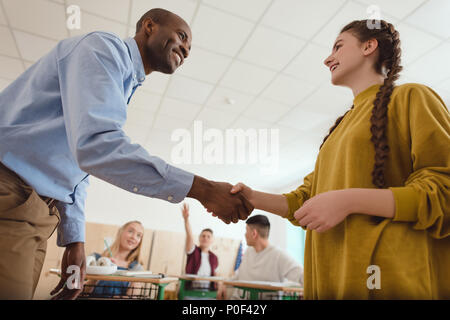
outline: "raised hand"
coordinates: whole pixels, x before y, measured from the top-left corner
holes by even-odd
[[[228,224],[231,222],[236,223],[240,220],[245,220],[250,215],[254,208],[254,207],[245,196],[241,193],[232,194],[230,191],[233,187],[231,184],[223,182],[216,182],[208,180],[195,175],[193,184],[187,196],[194,198],[201,202],[204,207],[211,213],[219,218],[223,221]]]
[[[184,219],[185,220],[189,218],[189,207],[187,203],[183,203],[181,210],[182,210],[182,214]]]

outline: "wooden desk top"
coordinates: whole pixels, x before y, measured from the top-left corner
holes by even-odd
[[[278,291],[291,292],[303,293],[303,288],[299,286],[294,286],[284,285],[281,283],[275,283],[259,281],[223,281],[224,285],[229,285],[237,287],[241,287],[258,289]]]
[[[113,275],[98,275],[86,274],[85,280],[96,280],[113,281],[134,282],[138,282],[158,284],[165,284],[179,281],[178,278],[174,277],[154,278],[129,276]],[[60,270],[56,269],[50,269],[50,274],[60,275]]]

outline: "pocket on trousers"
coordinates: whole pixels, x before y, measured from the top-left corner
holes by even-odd
[[[7,210],[0,212],[0,219],[4,220],[21,221],[27,223],[32,226],[43,240],[47,240],[55,230],[59,222],[59,213],[51,211],[47,205],[36,192],[33,188],[27,187],[25,196],[19,195],[17,197],[16,205]]]

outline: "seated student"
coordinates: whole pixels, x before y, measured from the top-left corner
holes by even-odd
[[[110,248],[112,254],[112,258],[108,249],[105,250],[101,255],[97,253],[93,254],[97,260],[102,256],[110,258],[112,262],[118,266],[118,270],[123,270],[138,271],[143,270],[143,266],[139,261],[144,229],[142,225],[139,221],[129,221],[119,229],[114,242],[113,243]],[[119,281],[89,281],[86,286],[85,292],[90,292],[90,296],[101,296],[105,297],[122,296],[128,296],[140,294],[141,283],[133,282],[132,283]]]
[[[246,232],[245,236],[248,247],[242,259],[242,263],[231,280],[236,281],[242,280],[251,281],[290,282],[303,283],[303,269],[296,261],[283,251],[270,244],[268,240],[270,227],[270,223],[267,217],[263,215],[255,215],[246,220]],[[238,289],[230,289],[220,283],[217,295],[217,299],[226,299],[231,296],[233,300],[241,299],[242,291]],[[262,294],[262,299],[272,297],[273,293]]]
[[[203,229],[199,237],[199,246],[194,245],[191,227],[189,221],[189,207],[185,202],[182,207],[182,215],[183,215],[186,233],[186,247],[187,259],[185,272],[188,274],[194,274],[200,276],[215,276],[218,265],[218,259],[216,255],[209,250],[213,240],[213,231],[210,229]],[[186,281],[186,289],[196,289],[209,290],[213,291],[217,290],[217,286],[215,282],[205,281]]]

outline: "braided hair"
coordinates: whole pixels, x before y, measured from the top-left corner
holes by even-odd
[[[380,21],[380,28],[372,29],[368,28],[367,20],[357,20],[350,23],[343,28],[340,33],[350,30],[362,43],[371,39],[375,39],[378,41],[379,53],[379,58],[375,65],[375,69],[377,73],[382,74],[387,70],[383,85],[379,89],[376,95],[373,105],[370,130],[372,134],[371,140],[374,145],[375,151],[375,161],[374,168],[372,172],[372,182],[378,188],[386,188],[386,183],[384,173],[385,164],[389,154],[389,147],[387,142],[388,106],[391,95],[394,89],[394,83],[399,77],[399,73],[402,69],[401,62],[401,54],[399,32],[395,29],[393,25],[383,20]],[[330,129],[328,134],[324,139],[319,149],[319,151],[327,139],[349,111],[355,107],[353,106],[345,114],[337,119],[335,123]]]

